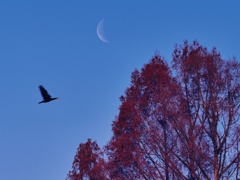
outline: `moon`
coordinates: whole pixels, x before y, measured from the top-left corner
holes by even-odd
[[[100,40],[106,43],[110,43],[109,42],[106,38],[104,32],[104,25],[103,27],[105,19],[103,19],[98,23],[97,28],[97,34]]]

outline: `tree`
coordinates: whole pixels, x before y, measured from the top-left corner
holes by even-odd
[[[199,160],[194,160],[199,168],[205,179],[213,179],[218,180],[223,177],[228,178],[237,179],[239,171],[239,127],[240,79],[240,74],[239,70],[240,64],[235,59],[226,61],[222,60],[220,55],[214,47],[210,53],[195,40],[192,45],[188,45],[187,40],[183,46],[176,47],[173,56],[174,69],[176,69],[178,81],[180,82],[184,91],[184,96],[187,101],[187,106],[191,115],[191,121],[199,125],[201,128],[199,135],[203,134],[205,141],[202,143],[205,144],[202,149],[200,147],[201,158],[208,157],[204,159],[206,168],[203,168],[203,165],[199,164]],[[205,149],[209,152],[206,156]],[[208,168],[211,171],[207,171]]]
[[[72,171],[69,172],[67,176],[66,180],[82,180],[86,179],[93,180],[104,180],[105,178],[105,171],[104,164],[105,164],[102,153],[96,142],[92,142],[89,138],[88,141],[79,145],[77,153],[72,164]]]
[[[130,87],[125,92],[126,96],[121,98],[122,103],[119,115],[113,123],[112,128],[114,135],[109,143],[107,147],[108,151],[109,162],[112,168],[109,172],[113,173],[112,179],[119,177],[123,179],[180,179],[185,177],[181,171],[181,165],[174,155],[175,153],[177,145],[176,133],[174,131],[172,121],[178,116],[181,99],[181,89],[174,78],[172,77],[171,72],[167,64],[162,57],[156,54],[149,63],[144,66],[141,71],[135,70],[132,75],[132,82]]]
[[[177,114],[179,101],[181,97],[179,95],[181,90],[180,87],[172,77],[170,69],[162,57],[156,54],[149,63],[143,67],[141,72],[135,70],[132,75],[132,82],[131,87],[126,90],[126,96],[121,98],[122,103],[119,115],[113,124],[113,129],[114,135],[108,145],[109,161],[112,167],[116,168],[115,171],[109,170],[121,177],[122,172],[124,172],[124,179],[172,179],[183,176],[179,170],[181,168],[173,155],[177,142],[170,122]],[[119,172],[118,164],[121,164],[123,170]],[[125,155],[129,153],[129,157]]]
[[[157,54],[139,71],[135,70],[132,74],[130,87],[126,89],[125,94],[120,97],[121,105],[119,108],[119,114],[112,123],[113,136],[104,148],[108,160],[104,160],[102,153],[94,141],[92,144],[91,140],[79,147],[78,152],[73,163],[73,170],[69,173],[68,177],[74,179],[82,179],[86,176],[88,179],[137,180],[156,180],[160,179],[199,180],[204,179],[208,180],[233,179],[238,179],[240,167],[240,140],[239,136],[240,130],[239,115],[240,99],[240,65],[235,58],[228,60],[223,60],[214,47],[210,52],[195,40],[190,46],[186,40],[182,46],[176,45],[173,54],[172,67],[169,67],[164,58]]]
[[[228,178],[237,179],[239,171],[239,123],[240,83],[239,64],[235,59],[226,61],[222,59],[220,55],[215,48],[209,53],[205,47],[200,46],[196,40],[190,46],[186,40],[183,46],[176,46],[173,55],[173,65],[172,72],[162,57],[158,54],[153,57],[150,62],[143,67],[141,71],[135,70],[132,74],[132,79],[130,87],[126,90],[125,95],[120,98],[122,102],[119,115],[113,123],[112,128],[114,135],[107,146],[110,169],[112,179],[116,178],[123,179],[189,179],[193,180],[202,179],[213,179]]]

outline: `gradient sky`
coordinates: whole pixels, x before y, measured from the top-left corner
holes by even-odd
[[[112,137],[111,124],[117,114],[120,103],[119,98],[130,84],[131,73],[135,68],[139,69],[150,60],[157,50],[170,63],[175,43],[182,44],[185,39],[191,42],[196,39],[210,50],[214,45],[225,60],[235,56],[239,61],[240,57],[240,4],[239,0],[225,1],[188,1],[184,0],[178,1],[148,0],[118,1],[102,0],[98,1],[84,0],[42,0],[38,1],[28,0],[1,0],[0,5],[0,110],[0,180],[56,180],[65,179],[71,166],[79,144],[86,142],[88,138],[96,140],[100,147],[104,146]],[[42,84],[54,98],[59,96],[60,100],[44,104],[37,104],[42,98],[38,88]],[[96,31],[97,25],[104,18],[104,26],[105,38],[111,43],[104,43],[98,37]]]

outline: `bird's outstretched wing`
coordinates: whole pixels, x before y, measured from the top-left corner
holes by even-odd
[[[46,89],[42,86],[40,85],[39,87],[41,94],[43,98],[44,99],[48,99],[52,97],[48,94],[48,93]]]

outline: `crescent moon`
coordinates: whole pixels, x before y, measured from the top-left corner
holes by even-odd
[[[97,28],[97,34],[100,40],[106,43],[109,43],[105,36],[104,31],[104,27],[103,26],[105,19],[103,19],[98,23]]]

